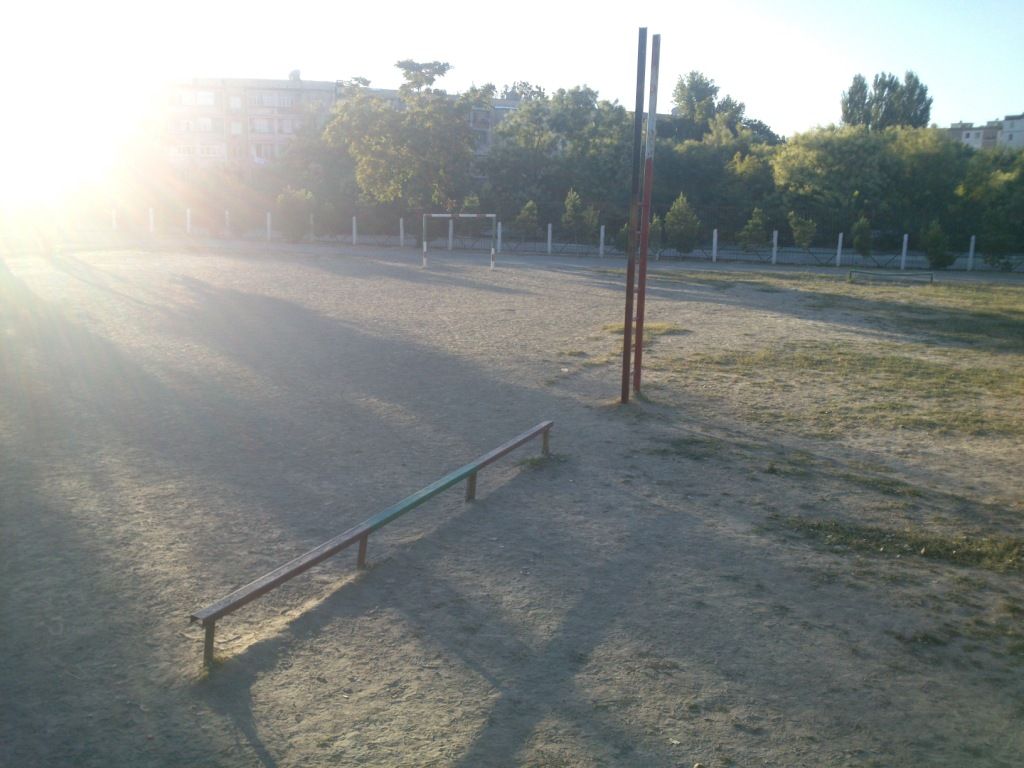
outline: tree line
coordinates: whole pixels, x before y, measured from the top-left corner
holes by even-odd
[[[840,231],[861,251],[897,249],[905,232],[918,249],[928,245],[938,267],[977,234],[979,251],[996,263],[1024,250],[1024,152],[1005,149],[977,151],[928,126],[931,105],[926,86],[910,71],[901,79],[883,72],[870,85],[858,74],[841,97],[842,122],[782,139],[701,72],[691,72],[677,80],[672,114],[658,117],[653,206],[655,244],[687,250],[708,239],[715,228],[723,241],[763,247],[777,229],[782,243],[805,247],[832,245]],[[474,129],[494,117],[490,107],[498,89],[489,85],[452,97],[436,85],[450,68],[446,62],[398,62],[404,80],[396,98],[381,98],[360,77],[351,80],[325,126],[312,121],[276,162],[242,177],[226,169],[194,173],[173,188],[218,211],[225,199],[250,201],[256,213],[274,204],[300,237],[312,212],[322,231],[347,231],[352,215],[359,215],[361,229],[393,228],[395,219],[428,211],[497,212],[511,237],[535,238],[552,221],[563,237],[594,239],[600,224],[620,234],[628,218],[632,114],[584,85],[550,93],[523,81],[504,87],[499,96],[516,104],[490,132],[490,146],[481,145],[488,132]]]

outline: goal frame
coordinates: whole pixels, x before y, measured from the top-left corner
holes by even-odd
[[[427,225],[429,219],[449,219],[449,232],[448,251],[453,250],[453,235],[454,223],[456,219],[490,219],[492,224],[491,231],[491,258],[493,266],[497,235],[497,213],[423,213],[422,218],[422,246],[424,265],[426,267],[426,256],[428,248]]]

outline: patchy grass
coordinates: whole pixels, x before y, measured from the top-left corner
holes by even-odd
[[[908,345],[887,344],[868,347],[847,342],[807,342],[776,345],[756,350],[735,350],[695,354],[675,360],[660,360],[658,366],[693,380],[715,374],[729,377],[730,383],[751,386],[758,394],[748,408],[748,418],[759,423],[786,424],[825,435],[861,425],[975,435],[993,434],[1024,435],[1024,416],[1021,405],[1024,394],[1024,366],[1007,365],[1007,361],[982,355],[944,353]],[[789,397],[774,405],[772,397],[796,385],[805,396]],[[841,391],[841,395],[824,396],[827,387]]]
[[[724,441],[714,438],[698,435],[692,435],[687,437],[670,440],[656,447],[644,450],[645,454],[686,459],[696,461],[702,461],[721,455],[728,447]]]
[[[971,566],[999,572],[1024,572],[1024,538],[998,534],[979,536],[964,534],[944,536],[919,529],[888,530],[880,527],[826,520],[812,519],[800,516],[780,516],[775,518],[783,526],[815,541],[833,547],[842,547],[853,551],[883,555],[921,557],[964,566]]]
[[[673,335],[683,335],[692,332],[676,324],[663,322],[645,322],[644,327],[644,336],[645,340],[660,336]],[[610,323],[602,326],[603,331],[619,335],[623,335],[623,325],[620,323]]]

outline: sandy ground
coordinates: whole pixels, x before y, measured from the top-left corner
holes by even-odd
[[[90,253],[0,259],[0,766],[693,766],[1020,765],[1024,747],[1024,667],[998,635],[965,630],[1021,592],[1022,578],[935,562],[832,551],[778,529],[773,516],[793,512],[872,519],[885,515],[885,494],[825,471],[798,477],[764,470],[798,451],[831,468],[871,465],[924,489],[911,515],[948,514],[966,498],[994,512],[979,523],[1019,532],[1019,455],[1012,443],[875,434],[821,443],[750,425],[698,388],[676,390],[652,370],[652,401],[617,408],[618,368],[597,362],[616,342],[601,326],[621,320],[622,281],[586,262],[503,263],[492,272],[483,258],[435,257],[426,271],[408,251],[316,254]],[[543,419],[555,419],[552,460],[535,464],[536,444],[483,472],[473,505],[456,488],[370,538],[370,569],[356,573],[353,552],[341,555],[220,622],[213,674],[201,670],[201,632],[186,621],[191,611],[330,537]],[[655,283],[647,318],[677,323],[691,332],[657,341],[662,353],[862,332],[853,320],[805,305],[785,293]],[[715,450],[662,450],[681,443]]]

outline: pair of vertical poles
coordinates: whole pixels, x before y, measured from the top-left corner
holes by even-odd
[[[641,163],[641,140],[643,136],[645,70],[646,62],[647,28],[639,28],[636,97],[634,116],[634,135],[629,230],[627,250],[626,291],[621,392],[621,403],[629,403],[632,372],[632,390],[639,394],[641,387],[646,280],[650,226],[658,78],[660,53],[660,35],[654,35],[652,40],[651,65],[646,132],[646,139],[643,143],[643,163]]]

